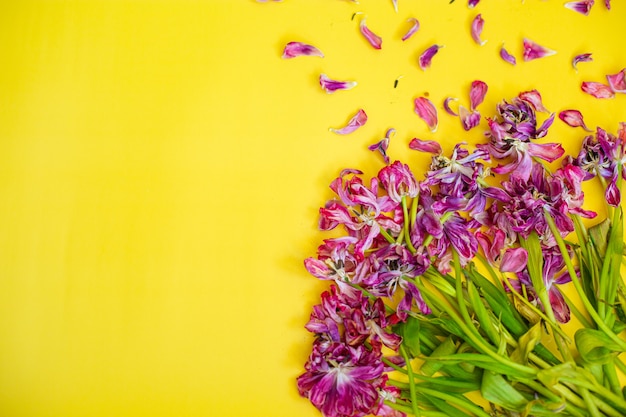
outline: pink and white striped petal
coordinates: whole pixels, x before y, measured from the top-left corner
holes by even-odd
[[[426,49],[419,57],[419,67],[423,70],[430,67],[432,59],[443,46],[437,45],[435,44]]]
[[[582,127],[585,131],[591,132],[592,130],[588,128],[584,122],[583,117],[580,111],[576,110],[562,110],[558,115],[559,118],[570,127]]]
[[[529,61],[549,56],[556,54],[556,51],[547,48],[538,44],[531,40],[524,38],[523,41],[523,57],[524,61]]]
[[[606,75],[609,85],[612,90],[617,93],[626,93],[626,67],[619,72],[615,74],[610,75]]]
[[[285,47],[283,51],[282,58],[287,59],[293,58],[301,56],[313,56],[324,57],[324,55],[319,49],[312,45],[300,42],[288,42]]]
[[[353,88],[357,85],[357,81],[339,81],[331,79],[325,74],[322,73],[319,78],[319,83],[323,90],[330,94],[336,91],[343,90],[348,90]]]
[[[572,1],[565,4],[565,8],[572,10],[583,15],[587,16],[595,2],[594,0],[583,0],[581,1]]]
[[[342,128],[338,129],[330,128],[329,130],[332,132],[343,135],[348,134],[353,132],[366,123],[368,119],[367,115],[363,109],[359,109],[357,113],[351,118],[347,125]]]
[[[549,113],[550,112],[543,104],[541,94],[535,89],[523,92],[518,95],[519,98],[531,104],[535,109],[537,111]]]
[[[430,153],[438,155],[442,153],[443,151],[441,146],[438,142],[430,140],[422,140],[417,138],[413,138],[409,144],[409,148],[413,150]]]
[[[370,45],[376,49],[381,49],[382,45],[382,38],[373,32],[367,27],[365,17],[360,22],[359,28],[361,33],[370,44]]]
[[[583,82],[581,86],[582,91],[593,96],[594,97],[600,99],[604,99],[613,98],[615,95],[614,91],[612,90],[610,86],[597,82]]]
[[[432,132],[436,132],[438,125],[438,118],[437,111],[434,105],[428,98],[424,97],[419,97],[414,100],[414,109],[416,114],[425,121],[431,131]]]
[[[512,55],[502,46],[500,49],[499,53],[501,58],[512,65],[516,65],[516,58]]]
[[[470,110],[473,111],[483,102],[485,97],[488,90],[488,86],[484,81],[476,80],[472,82],[470,90]]]
[[[458,116],[458,113],[453,110],[450,106],[450,102],[453,101],[458,101],[458,99],[453,97],[447,97],[444,101],[443,106],[445,111],[452,116]]]
[[[395,129],[391,128],[387,130],[384,138],[380,141],[367,147],[371,151],[378,151],[382,156],[384,161],[387,165],[390,163],[390,159],[387,154],[387,150],[389,146],[390,140],[393,135],[395,135]]]
[[[473,20],[471,26],[471,35],[473,40],[479,45],[483,45],[487,42],[482,40],[481,41],[481,37],[484,25],[484,20],[481,14],[478,14]]]
[[[583,53],[585,54],[580,54],[575,56],[572,61],[572,66],[573,64],[574,69],[577,69],[577,64],[581,62],[590,62],[594,59],[592,59],[592,54],[590,53]]]
[[[420,26],[419,21],[415,18],[410,18],[406,21],[413,23],[410,29],[401,37],[402,41],[406,41],[407,40],[411,37],[418,31]]]
[[[463,106],[459,106],[459,116],[464,130],[468,131],[473,128],[479,125],[481,117],[480,113],[476,110],[470,111]]]

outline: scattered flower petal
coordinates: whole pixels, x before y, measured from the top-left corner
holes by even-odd
[[[390,159],[388,155],[387,156],[387,151],[391,137],[396,133],[395,129],[391,128],[388,129],[384,138],[380,141],[376,143],[369,146],[368,149],[372,151],[379,151],[383,157],[384,161],[387,165],[390,163]]]
[[[556,54],[556,51],[549,49],[538,44],[524,37],[523,42],[523,49],[524,47],[523,57],[524,61],[529,61],[549,56]]]
[[[411,22],[412,22],[412,26],[411,27],[401,39],[404,41],[408,40],[414,34],[418,31],[420,26],[419,21],[415,18],[410,18],[406,21]]]
[[[422,70],[424,70],[429,67],[430,67],[431,63],[431,61],[434,56],[442,46],[436,45],[432,45],[432,46],[428,48],[420,55],[419,60],[419,65]]]
[[[513,65],[516,65],[516,58],[512,55],[502,46],[500,49],[500,57],[505,61]]]
[[[611,0],[605,0],[604,2],[605,4],[605,8],[606,6],[607,10],[610,10],[611,9]]]
[[[483,45],[487,42],[481,40],[481,36],[483,29],[484,24],[484,20],[479,13],[473,20],[471,26],[471,31],[472,39],[479,45]]]
[[[356,130],[367,122],[367,116],[363,109],[359,109],[358,111],[351,119],[345,127],[338,129],[331,128],[330,131],[335,133],[345,135],[343,134],[348,134]]]
[[[441,146],[438,142],[430,140],[422,140],[417,138],[413,138],[409,144],[409,149],[440,155],[443,151]]]
[[[626,93],[626,67],[616,74],[606,76],[611,90],[617,93]]]
[[[572,61],[572,64],[575,69],[577,69],[577,64],[580,62],[589,62],[593,60],[592,58],[592,54],[590,53],[583,53],[585,54],[580,54],[575,56]]]
[[[534,108],[537,111],[549,113],[549,110],[544,106],[542,102],[542,98],[540,94],[537,90],[534,89],[529,91],[523,92],[518,95],[519,98],[531,104]]]
[[[354,81],[339,81],[330,79],[327,75],[322,73],[319,78],[319,82],[321,87],[328,93],[332,93],[339,90],[346,90],[354,88],[358,84]]]
[[[593,96],[594,97],[600,99],[613,98],[615,95],[613,91],[610,86],[597,82],[583,82],[581,86],[582,91]]]
[[[488,88],[487,84],[485,82],[478,80],[472,81],[470,92],[470,110],[474,111],[483,101],[487,92]]]
[[[459,106],[459,116],[461,120],[464,130],[468,131],[473,128],[479,125],[480,121],[480,113],[477,111],[469,111],[463,106]]]
[[[415,106],[415,110],[416,114],[426,122],[431,132],[435,132],[437,130],[438,122],[437,110],[433,104],[428,98],[424,97],[419,97],[414,100]]]
[[[594,0],[583,0],[581,1],[572,1],[565,4],[565,7],[569,9],[584,15],[586,16],[590,13],[591,8],[594,4]]]
[[[583,117],[580,111],[576,110],[564,110],[559,113],[559,118],[564,122],[571,127],[583,127],[584,130],[591,132],[591,130],[584,124]]]
[[[458,113],[454,112],[451,108],[449,103],[451,102],[449,101],[458,101],[458,99],[456,98],[451,97],[447,97],[444,101],[443,107],[444,105],[444,110],[449,114],[453,116],[458,116]]]
[[[324,57],[323,53],[320,50],[313,46],[305,43],[299,42],[289,42],[285,47],[281,58],[287,59],[294,58],[300,56],[315,56]]]
[[[468,0],[468,7],[471,9],[475,7],[479,2],[481,0]]]
[[[392,2],[394,9],[397,14],[398,11],[398,6],[397,1],[399,0],[392,0]]]
[[[381,49],[382,45],[382,38],[377,35],[369,29],[366,25],[366,20],[367,19],[363,18],[360,23],[360,31],[365,38],[370,44],[370,45],[376,49]]]

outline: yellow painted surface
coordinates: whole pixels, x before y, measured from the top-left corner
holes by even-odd
[[[550,111],[579,108],[590,126],[600,125],[613,132],[626,117],[626,95],[600,101],[580,92],[581,81],[599,81],[626,66],[623,44],[626,4],[616,0],[610,13],[599,0],[588,17],[566,10],[561,1],[484,0],[472,11],[460,0],[399,0],[399,14],[387,0],[288,0],[263,4],[245,0],[7,0],[0,2],[0,344],[0,417],[206,416],[303,417],[320,415],[295,389],[295,381],[309,352],[310,338],[302,326],[325,284],[307,275],[302,264],[325,236],[316,230],[317,208],[332,196],[326,185],[346,166],[374,172],[382,166],[379,158],[365,149],[393,126],[397,131],[388,153],[419,168],[427,159],[405,151],[411,137],[440,140],[448,151],[457,142],[482,140],[482,127],[465,134],[457,120],[440,112],[440,129],[433,135],[413,112],[412,99],[426,93],[439,107],[446,96],[458,97],[467,107],[470,81],[480,78],[490,86],[486,101],[479,109],[488,116],[497,102],[536,87]],[[325,52],[325,58],[280,59],[284,43],[294,40],[312,43]],[[531,62],[521,62],[521,41],[524,36],[559,52],[554,56]],[[336,79],[353,79],[359,83],[355,90],[326,95],[316,83],[321,71]],[[365,109],[370,119],[363,128],[345,138],[329,132],[328,127],[341,127],[359,107]],[[383,37],[383,50],[375,51],[360,36],[354,12],[364,12],[369,26]],[[585,133],[556,121],[549,136],[572,149]],[[416,67],[417,55],[434,43],[445,45],[426,72]],[[484,47],[470,39],[469,24],[478,12],[485,18]],[[422,28],[411,40],[400,42],[410,16],[418,18]],[[502,42],[519,59],[516,67],[503,62],[497,54]],[[572,56],[591,51],[595,61],[571,68]]]

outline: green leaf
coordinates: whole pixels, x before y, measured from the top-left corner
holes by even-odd
[[[578,375],[575,368],[575,364],[568,362],[562,364],[556,365],[539,371],[537,375],[537,379],[545,386],[551,389],[555,386],[559,384],[561,378],[565,378],[576,379]]]
[[[589,237],[595,248],[597,252],[601,257],[605,256],[610,228],[610,220],[607,218],[602,222],[589,228]]]
[[[493,372],[487,371],[483,373],[483,378],[481,386],[481,394],[486,400],[509,410],[513,410],[522,411],[528,402],[524,396],[518,391],[504,378],[500,375]]]
[[[456,353],[457,347],[451,337],[448,337],[437,347],[429,357],[430,358],[425,360],[420,369],[421,373],[428,376],[431,376],[440,370],[444,363],[431,359],[441,356],[446,356]]]
[[[529,355],[535,348],[541,339],[542,333],[542,329],[541,322],[539,322],[534,325],[523,335],[519,339],[518,343],[518,347],[513,351],[511,355],[511,359],[516,362],[523,364],[528,364],[528,359]]]
[[[603,364],[608,363],[616,356],[623,351],[620,346],[608,336],[600,330],[590,329],[579,329],[575,334],[575,340],[576,346],[583,360],[588,363],[593,364]]]
[[[495,318],[489,313],[484,304],[483,300],[480,296],[470,276],[467,276],[467,290],[471,306],[477,319],[480,324],[481,328],[495,346],[499,345],[502,337],[493,321]]]

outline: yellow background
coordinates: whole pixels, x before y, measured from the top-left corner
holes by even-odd
[[[263,4],[245,0],[41,0],[0,1],[0,388],[0,417],[149,416],[253,416],[257,417],[318,416],[318,412],[296,393],[295,381],[308,355],[311,339],[303,327],[325,284],[309,276],[301,265],[325,236],[316,230],[317,208],[332,196],[326,185],[346,166],[372,173],[382,166],[379,156],[365,149],[393,126],[397,131],[389,151],[392,158],[402,157],[421,173],[428,158],[405,151],[411,137],[440,140],[448,151],[456,141],[479,142],[485,123],[468,133],[440,108],[445,96],[455,96],[467,107],[470,81],[481,78],[490,88],[480,112],[490,116],[496,103],[531,88],[539,89],[549,110],[581,109],[589,126],[600,125],[613,132],[626,117],[626,96],[600,101],[580,92],[581,81],[605,81],[604,76],[626,67],[622,33],[626,23],[626,3],[616,0],[610,13],[599,0],[588,17],[564,9],[562,1],[483,0],[473,11],[461,0],[399,0],[399,14],[387,0],[288,0]],[[440,109],[440,128],[434,135],[414,113],[412,99],[426,93]],[[279,58],[286,41],[314,43],[326,57]],[[585,133],[556,121],[547,138],[574,149]],[[521,41],[525,36],[559,53],[530,63],[521,61]],[[357,80],[356,89],[328,96],[316,84],[321,71],[336,79]],[[329,127],[341,127],[359,107],[368,112],[369,122],[357,132],[344,137],[328,132]],[[361,15],[383,39],[383,50],[375,51],[360,36],[357,25]],[[435,43],[445,45],[426,72],[415,63],[422,50]],[[469,24],[478,12],[485,18],[484,47],[470,39]],[[400,42],[410,16],[418,18],[422,28],[411,40]],[[497,54],[502,42],[518,59],[517,67],[504,63]],[[571,68],[572,56],[591,51],[595,61]]]

